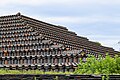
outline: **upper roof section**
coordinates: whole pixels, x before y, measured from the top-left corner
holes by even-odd
[[[77,49],[84,49],[85,51],[89,51],[91,52],[105,54],[103,53],[110,52],[108,53],[113,55],[118,53],[118,51],[114,51],[114,49],[112,48],[106,47],[99,44],[95,42],[90,41],[86,38],[85,37],[77,36],[77,34],[75,32],[69,31],[68,30],[66,27],[60,26],[55,25],[48,23],[38,20],[22,15],[19,13],[18,13],[15,15],[1,16],[0,19],[0,28],[9,27],[25,26],[28,26],[33,28],[37,33],[38,34],[42,34],[46,37],[49,38],[54,41],[60,43],[74,47]],[[4,30],[5,29],[0,29],[0,30]]]

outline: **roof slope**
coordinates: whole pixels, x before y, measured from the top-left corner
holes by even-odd
[[[2,25],[3,23],[8,25],[7,26],[23,26],[21,25],[32,27],[37,33],[38,34],[42,34],[46,37],[52,40],[53,41],[58,42],[56,43],[61,43],[74,48],[75,49],[82,49],[86,51],[86,52],[99,53],[103,54],[107,52],[110,52],[108,53],[112,55],[115,54],[119,53],[116,51],[113,50],[115,49],[107,47],[100,45],[99,44],[95,42],[89,41],[90,40],[84,37],[78,36],[77,35],[77,34],[73,32],[69,31],[68,30],[66,27],[58,26],[44,22],[38,20],[22,15],[19,13],[15,15],[3,16],[0,17],[0,25],[1,27],[5,27],[6,25]],[[6,22],[5,18],[6,19],[11,19],[11,21],[11,22]],[[15,22],[12,22],[12,18],[13,19],[16,19],[16,23]],[[13,24],[11,25],[10,23],[14,23],[16,24]]]

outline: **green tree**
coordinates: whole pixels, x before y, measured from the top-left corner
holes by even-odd
[[[80,62],[77,69],[76,69],[74,73],[77,74],[120,74],[120,57],[119,56],[111,57],[107,54],[105,57],[103,57],[99,55],[99,57],[97,58],[94,56],[93,55],[89,55],[86,62],[83,62],[81,58],[80,61]]]

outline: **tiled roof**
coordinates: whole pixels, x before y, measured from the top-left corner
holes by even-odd
[[[9,36],[9,33],[13,33],[8,31],[13,29],[20,30],[20,32],[26,32],[29,31],[28,26],[30,29],[30,27],[37,33],[34,33],[39,35],[38,38],[41,34],[44,35],[44,37],[48,38],[55,42],[62,44],[68,45],[74,48],[79,50],[80,49],[81,49],[92,52],[96,53],[100,53],[103,54],[107,52],[109,52],[109,54],[116,54],[119,52],[117,51],[116,51],[112,48],[106,47],[98,44],[98,43],[90,41],[87,38],[79,36],[74,32],[69,31],[66,27],[60,26],[55,25],[51,24],[41,21],[35,19],[22,15],[19,13],[15,15],[1,16],[0,19],[0,30],[3,31],[1,30],[7,31],[7,34],[5,32],[6,37],[5,35],[1,36],[1,38],[8,37],[12,37],[14,36]],[[13,34],[16,34],[16,38],[18,36],[27,36],[27,34],[25,35],[17,35],[14,31]],[[22,29],[21,26],[24,26],[24,30],[22,31],[23,27]],[[4,34],[4,33],[1,32],[1,34]],[[6,26],[7,28],[7,29],[5,28]],[[32,33],[31,36],[33,36]],[[26,31],[25,30],[26,28]]]

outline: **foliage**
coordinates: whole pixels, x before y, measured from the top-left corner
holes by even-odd
[[[94,42],[100,46],[102,45],[102,44],[98,42]]]
[[[27,70],[29,71],[25,70],[10,70],[0,69],[0,74],[74,74],[71,72],[56,72],[52,71],[46,72],[38,70]]]
[[[105,57],[99,56],[97,59],[95,56],[89,55],[89,56],[86,61],[87,62],[83,62],[81,58],[80,61],[80,62],[77,69],[76,69],[74,73],[77,74],[120,74],[120,57],[116,56],[115,57],[111,57],[107,54]]]

